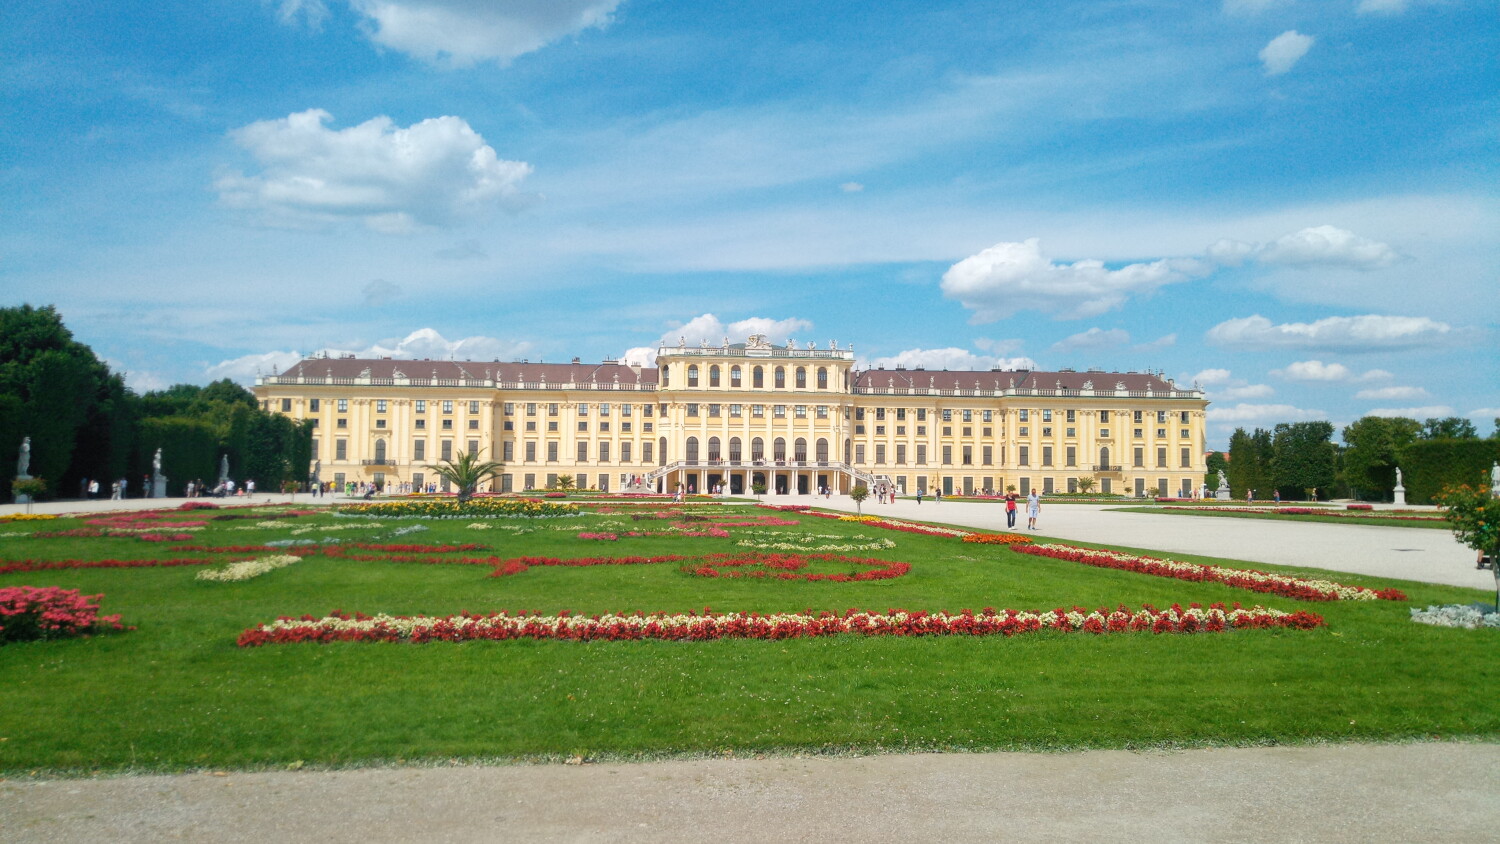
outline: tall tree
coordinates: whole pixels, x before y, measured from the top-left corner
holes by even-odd
[[[1427,418],[1422,426],[1421,436],[1425,439],[1474,439],[1478,437],[1477,430],[1472,421],[1462,417],[1451,416],[1443,418]]]
[[[1390,495],[1394,487],[1399,452],[1415,440],[1422,427],[1414,418],[1366,416],[1345,427],[1341,434],[1346,447],[1343,453],[1344,474],[1356,497],[1370,497],[1382,500]]]
[[[1327,490],[1335,481],[1335,449],[1331,441],[1334,426],[1325,420],[1294,423],[1278,423],[1274,430],[1272,468],[1275,486],[1279,489],[1294,493],[1310,490]]]

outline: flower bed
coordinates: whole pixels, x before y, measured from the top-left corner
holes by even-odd
[[[912,567],[908,563],[869,559],[862,559],[822,554],[803,555],[783,553],[779,554],[716,554],[701,558],[701,562],[681,567],[683,572],[698,576],[716,578],[744,578],[839,582],[859,582],[892,579],[907,574]],[[804,571],[811,562],[856,567],[864,567],[868,570],[848,573],[813,573]]]
[[[220,582],[236,582],[248,580],[271,571],[291,565],[302,560],[301,556],[289,554],[266,556],[246,561],[232,563],[222,569],[206,570],[198,573],[195,579]]]
[[[820,513],[809,513],[811,515],[851,522],[855,522],[885,529],[941,537],[964,537],[970,535],[971,531],[925,524],[901,521],[874,516],[844,516]]]
[[[962,542],[977,544],[996,544],[1000,545],[1033,544],[1033,540],[1028,537],[1011,533],[986,534],[982,533],[971,533],[962,537]]]
[[[549,518],[581,515],[577,504],[521,498],[475,498],[461,504],[455,499],[385,501],[373,503],[345,505],[334,508],[335,515],[361,517],[406,517],[436,519],[453,518]]]
[[[1433,605],[1424,610],[1413,607],[1410,611],[1411,621],[1434,626],[1470,629],[1488,628],[1500,630],[1500,612],[1490,612],[1484,611],[1475,606],[1463,605],[1453,605],[1437,606]]]
[[[33,521],[55,520],[58,516],[54,514],[14,513],[0,516],[0,522]]]
[[[917,636],[1010,636],[1048,631],[1100,635],[1139,632],[1162,634],[1220,633],[1240,629],[1311,629],[1325,624],[1320,616],[1303,611],[1289,613],[1268,608],[1194,604],[1186,608],[1175,605],[1163,611],[1147,605],[1137,610],[1104,608],[1043,611],[987,610],[979,613],[913,612],[898,610],[876,613],[852,609],[842,613],[641,613],[586,616],[561,613],[552,617],[529,613],[460,614],[441,617],[347,614],[336,612],[324,617],[284,618],[243,631],[236,642],[241,648],[274,644],[345,642],[398,642],[413,643],[516,640],[615,641],[649,640],[700,641],[723,639],[781,640],[841,635],[910,637]]]
[[[22,560],[0,563],[0,574],[57,570],[103,568],[138,568],[210,565],[222,563],[222,558],[172,558],[160,559],[123,560],[116,559],[94,560],[69,559],[65,560]]]
[[[16,586],[0,588],[0,643],[64,638],[89,635],[93,633],[130,629],[121,624],[119,615],[100,616],[98,602],[103,598],[102,594],[84,596],[77,590],[49,587]]]
[[[1250,570],[1232,569],[1173,560],[1154,558],[1101,549],[1093,549],[1062,545],[1015,545],[1010,549],[1016,552],[1059,559],[1100,567],[1196,582],[1215,582],[1239,588],[1308,601],[1361,600],[1406,600],[1405,594],[1395,589],[1376,590],[1363,587],[1345,585],[1325,580],[1313,580]]]
[[[495,560],[497,567],[489,577],[498,577],[519,574],[535,566],[556,566],[579,567],[602,565],[636,565],[666,562],[676,562],[693,558],[682,555],[657,555],[648,557],[643,556],[571,558],[567,559],[544,557],[522,557],[505,560]]]
[[[884,550],[896,547],[896,542],[888,539],[877,539],[860,535],[848,537],[826,534],[804,534],[793,540],[770,540],[743,539],[736,542],[736,546],[764,550],[807,551],[819,552],[834,551],[859,551]]]
[[[1373,511],[1373,505],[1369,504],[1346,504],[1346,510],[1353,511]]]

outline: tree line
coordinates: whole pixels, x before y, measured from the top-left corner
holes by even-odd
[[[1257,498],[1269,498],[1277,491],[1285,499],[1344,497],[1370,501],[1392,501],[1396,480],[1396,469],[1400,467],[1408,503],[1429,504],[1447,484],[1487,481],[1492,462],[1500,459],[1500,418],[1496,419],[1496,430],[1483,440],[1471,420],[1459,417],[1430,418],[1420,422],[1412,418],[1365,416],[1342,429],[1342,446],[1331,442],[1335,427],[1327,421],[1276,424],[1271,430],[1237,428],[1230,438],[1228,451],[1209,454],[1207,482],[1212,490],[1219,470],[1224,470],[1233,498],[1242,498],[1252,489]]]
[[[310,423],[300,423],[261,409],[250,391],[227,379],[201,386],[182,384],[138,395],[87,346],[74,339],[54,307],[0,307],[0,445],[8,459],[14,459],[24,437],[31,437],[30,474],[47,482],[46,498],[80,497],[87,481],[97,480],[106,492],[114,480],[128,479],[130,494],[142,494],[156,449],[162,449],[162,472],[168,479],[168,495],[182,495],[188,481],[217,482],[221,459],[228,457],[230,477],[240,484],[251,479],[262,489],[280,489],[285,482],[305,482],[312,455]],[[4,472],[4,493],[8,496],[12,472]]]

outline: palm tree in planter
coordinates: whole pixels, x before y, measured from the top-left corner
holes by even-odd
[[[1077,479],[1077,488],[1080,493],[1087,494],[1093,490],[1096,482],[1094,477],[1090,476],[1083,476]]]
[[[503,467],[502,463],[480,460],[480,452],[459,451],[455,457],[427,467],[458,489],[458,501],[462,503],[468,501],[474,494],[479,484],[486,480],[493,479]]]

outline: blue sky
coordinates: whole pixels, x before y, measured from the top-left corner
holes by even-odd
[[[246,381],[319,349],[418,357],[648,360],[657,342],[766,333],[779,340],[851,343],[867,365],[1151,369],[1209,391],[1211,444],[1222,446],[1233,427],[1322,418],[1341,426],[1367,413],[1472,417],[1485,434],[1500,411],[1499,13],[1480,0],[1234,0],[1215,2],[890,3],[687,3],[650,0],[174,0],[43,2],[0,9],[0,302],[57,305],[72,329],[141,390],[226,376]]]

